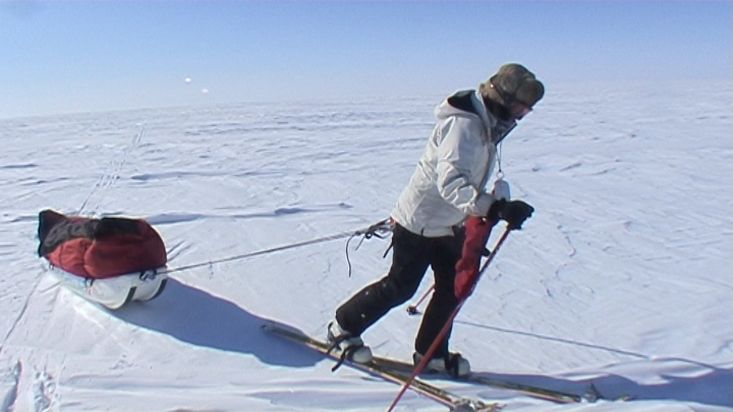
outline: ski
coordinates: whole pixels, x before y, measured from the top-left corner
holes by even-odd
[[[495,403],[489,403],[459,396],[441,388],[417,379],[409,386],[414,391],[447,407],[452,411],[494,412],[501,409],[502,405]],[[337,361],[340,359],[338,351],[329,351],[329,343],[316,339],[296,330],[273,324],[266,324],[261,327],[267,332],[295,343],[303,345],[319,353]],[[363,364],[345,360],[343,364],[369,374],[400,385],[408,381],[409,376],[388,366],[374,362]]]
[[[599,398],[597,392],[582,396],[555,390],[488,377],[476,374],[472,374],[466,377],[456,378],[447,375],[434,372],[428,372],[427,375],[444,375],[449,378],[459,381],[484,385],[495,388],[511,390],[516,392],[520,392],[528,396],[558,403],[578,403],[584,400],[592,402]],[[373,362],[378,365],[398,372],[409,373],[414,369],[414,364],[391,358],[377,356],[373,356]]]

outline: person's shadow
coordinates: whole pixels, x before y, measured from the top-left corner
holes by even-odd
[[[662,376],[665,381],[654,384],[640,384],[623,376],[609,375],[597,377],[592,380],[594,384],[604,396],[610,399],[615,399],[626,396],[630,396],[632,400],[673,400],[685,402],[693,402],[706,405],[726,407],[733,407],[733,371],[709,366],[709,370],[696,376]]]
[[[530,338],[575,346],[592,350],[604,351],[636,358],[640,367],[659,368],[665,363],[672,364],[682,363],[694,366],[696,374],[687,373],[687,376],[661,376],[665,381],[654,384],[642,384],[617,374],[607,374],[577,381],[541,375],[525,374],[517,374],[477,373],[487,378],[505,380],[564,392],[582,396],[588,393],[588,389],[593,385],[599,397],[609,400],[616,400],[626,398],[630,400],[671,400],[716,406],[733,407],[733,370],[683,358],[657,358],[653,360],[647,355],[585,342],[469,322],[456,322],[475,327],[492,330],[497,332],[514,334]]]
[[[300,351],[294,350],[293,344],[268,333],[261,328],[265,324],[273,324],[290,329],[294,328],[271,320],[259,317],[247,311],[234,303],[169,278],[162,294],[154,300],[146,302],[133,302],[118,310],[108,312],[113,316],[135,325],[165,334],[192,345],[230,352],[253,355],[266,364],[296,367],[306,367],[315,365],[322,358],[304,348]]]
[[[527,374],[505,374],[482,372],[474,373],[486,378],[540,387],[580,396],[587,400],[595,395],[599,399],[614,401],[619,400],[635,401],[640,400],[671,400],[685,402],[693,402],[707,405],[727,407],[733,406],[733,398],[731,394],[733,389],[733,371],[719,368],[714,368],[696,377],[676,377],[664,376],[665,382],[656,384],[641,384],[625,377],[613,374],[609,374],[576,381],[547,376]]]

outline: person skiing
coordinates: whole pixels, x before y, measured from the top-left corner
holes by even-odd
[[[434,293],[425,311],[415,342],[413,360],[417,364],[435,339],[464,294],[455,292],[456,264],[459,260],[465,235],[463,223],[472,216],[506,220],[509,227],[517,229],[533,213],[533,207],[519,200],[509,201],[499,187],[489,193],[485,188],[497,159],[497,145],[544,95],[544,86],[528,69],[518,63],[502,65],[494,76],[481,84],[478,90],[460,91],[445,99],[435,110],[437,121],[424,152],[408,184],[399,197],[391,215],[394,226],[392,242],[393,251],[392,264],[387,275],[357,292],[336,310],[335,318],[328,326],[327,337],[330,344],[340,349],[343,355],[355,362],[368,363],[372,358],[371,350],[361,339],[361,334],[393,308],[407,301],[416,291],[428,267],[432,267],[435,279]],[[449,352],[450,329],[427,365],[426,370],[447,372],[457,376],[466,376],[470,371],[470,362],[459,354]]]

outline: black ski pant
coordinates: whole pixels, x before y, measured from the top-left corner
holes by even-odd
[[[463,230],[456,230],[456,235],[432,238],[417,235],[396,224],[392,237],[393,253],[392,265],[387,275],[378,281],[367,286],[354,295],[337,309],[336,318],[342,328],[353,335],[360,335],[390,310],[411,298],[415,293],[428,267],[433,269],[435,280],[435,290],[423,316],[422,322],[415,341],[415,350],[424,355],[459,302],[454,294],[455,265],[460,257],[463,240]],[[442,357],[448,355],[449,329],[433,357]]]

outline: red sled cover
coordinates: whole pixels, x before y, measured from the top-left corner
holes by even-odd
[[[38,255],[48,260],[52,265],[72,274],[88,278],[102,279],[162,267],[168,262],[165,246],[159,234],[145,220],[119,217],[105,217],[100,219],[66,215],[50,210],[44,210],[39,213],[38,237],[39,241]]]

